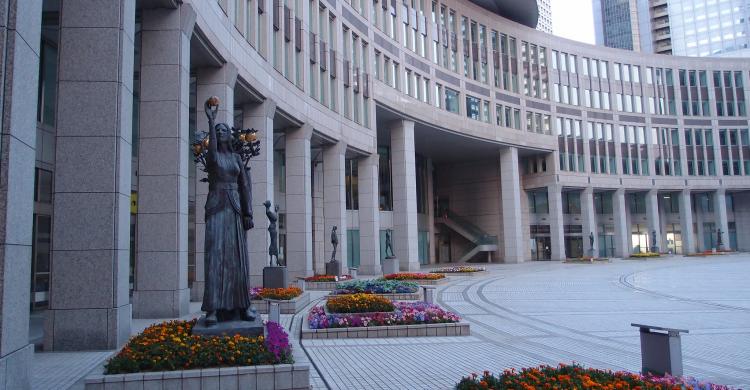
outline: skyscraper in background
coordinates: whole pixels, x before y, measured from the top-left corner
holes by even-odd
[[[552,34],[552,26],[551,3],[550,5],[551,0],[538,0],[537,4],[538,4],[539,15],[538,22],[536,29],[547,33]]]
[[[594,0],[593,2],[595,32],[596,34],[596,44],[610,47],[630,50],[641,51],[638,17],[637,0]]]
[[[750,56],[748,28],[750,21],[750,3],[746,0],[593,0],[594,20],[597,44],[611,47],[638,51],[689,56],[720,56],[743,57]]]

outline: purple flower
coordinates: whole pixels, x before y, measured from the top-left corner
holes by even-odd
[[[291,354],[291,346],[289,342],[288,336],[283,327],[279,323],[268,321],[266,324],[266,333],[265,344],[267,349],[273,354],[279,363],[287,359]]]
[[[436,305],[423,302],[394,302],[395,310],[391,312],[367,313],[352,313],[326,314],[322,306],[314,306],[308,314],[308,322],[311,329],[318,329],[352,327],[365,327],[410,324],[445,323],[460,322],[460,317],[452,312],[448,312]]]

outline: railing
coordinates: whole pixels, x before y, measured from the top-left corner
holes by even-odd
[[[467,219],[458,215],[447,209],[443,209],[438,216],[439,217],[445,218],[450,220],[473,237],[473,242],[477,245],[497,245],[498,241],[497,237],[488,234]]]

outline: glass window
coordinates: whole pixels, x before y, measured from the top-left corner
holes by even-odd
[[[445,90],[445,106],[447,111],[455,113],[459,113],[459,108],[458,104],[459,92],[446,87]]]
[[[55,124],[55,120],[57,84],[57,56],[58,56],[56,44],[52,41],[47,39],[48,32],[52,32],[52,39],[57,40],[57,36],[58,30],[56,25],[54,28],[49,28],[45,19],[44,26],[44,36],[41,43],[41,53],[39,69],[38,97],[37,114],[37,121],[52,128]]]
[[[470,119],[480,120],[480,108],[481,100],[471,96],[466,95],[466,114]]]
[[[393,208],[392,185],[391,163],[390,148],[386,146],[378,146],[379,162],[379,207],[380,211],[391,211]]]
[[[346,198],[346,210],[358,210],[358,160],[354,159],[347,159],[345,167],[345,176]]]

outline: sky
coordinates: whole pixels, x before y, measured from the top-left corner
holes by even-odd
[[[553,28],[553,34],[559,36],[587,43],[594,44],[595,38],[593,23],[592,0],[551,0]]]

